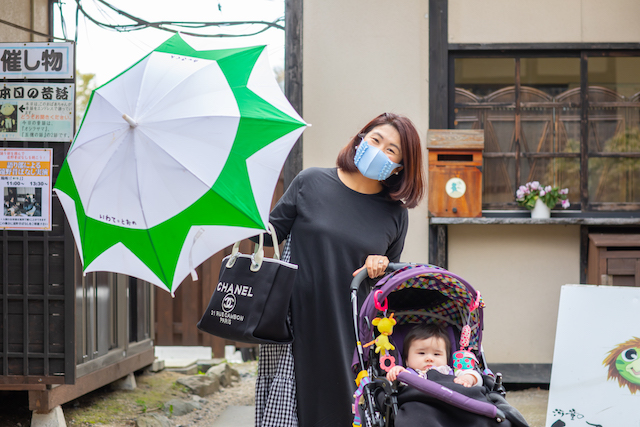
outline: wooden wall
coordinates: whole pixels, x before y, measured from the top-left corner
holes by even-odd
[[[214,255],[202,264],[196,268],[198,280],[193,282],[189,275],[176,290],[174,299],[167,291],[155,288],[155,346],[211,346],[214,358],[224,357],[224,345],[234,345],[239,348],[257,346],[234,342],[210,335],[199,330],[196,325],[207,307],[217,282],[222,259],[231,252],[231,246]],[[246,240],[241,243],[240,252],[245,253],[251,253],[254,246],[252,242]],[[282,175],[275,192],[272,205],[280,198],[283,193]],[[265,248],[265,256],[272,257],[274,251],[270,248]]]

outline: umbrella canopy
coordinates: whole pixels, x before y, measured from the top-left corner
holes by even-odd
[[[111,271],[141,278],[173,293],[186,276],[210,256],[234,242],[257,234],[266,228],[273,192],[286,157],[306,125],[284,96],[269,65],[265,46],[233,49],[197,51],[176,34],[131,67],[93,92],[85,116],[56,181],[55,188],[72,230],[85,271]]]

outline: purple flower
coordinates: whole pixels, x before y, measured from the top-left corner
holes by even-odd
[[[568,188],[563,188],[565,189],[561,189],[557,192],[559,192],[559,194],[564,195],[568,194]]]
[[[545,189],[543,189],[540,191],[540,195],[541,197],[545,195],[546,193]]]
[[[544,190],[545,193],[548,193],[552,191],[552,187],[549,185],[545,187]]]
[[[538,181],[534,181],[530,183],[527,184],[530,185],[531,190],[537,190],[541,188],[540,184]]]
[[[570,204],[569,200],[561,200],[561,204],[563,209],[569,208]]]

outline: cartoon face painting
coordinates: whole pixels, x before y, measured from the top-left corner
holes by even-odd
[[[15,114],[16,108],[13,104],[5,103],[0,106],[0,132],[15,132],[16,118]]]
[[[634,394],[640,389],[640,338],[634,338],[619,345],[608,353],[607,357],[602,363],[609,367],[608,372],[608,379],[617,379],[618,383],[621,388],[628,387],[631,393]]]

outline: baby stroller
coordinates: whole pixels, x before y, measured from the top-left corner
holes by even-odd
[[[413,426],[512,426],[527,427],[527,423],[519,412],[507,403],[501,375],[495,375],[489,370],[482,349],[483,310],[484,303],[479,292],[475,291],[465,280],[442,268],[431,265],[409,264],[390,264],[389,268],[393,272],[385,276],[375,285],[358,310],[358,290],[366,277],[366,269],[356,276],[351,284],[351,295],[356,344],[352,366],[358,388],[354,396],[354,426],[398,427]],[[466,359],[482,374],[483,386],[468,388],[453,382],[453,377],[433,370],[427,373],[427,379],[404,371],[392,385],[386,378],[386,373],[393,365],[401,365],[403,340],[410,328],[420,324],[439,324],[446,328],[452,345],[451,354],[462,348],[472,353],[476,360]]]

